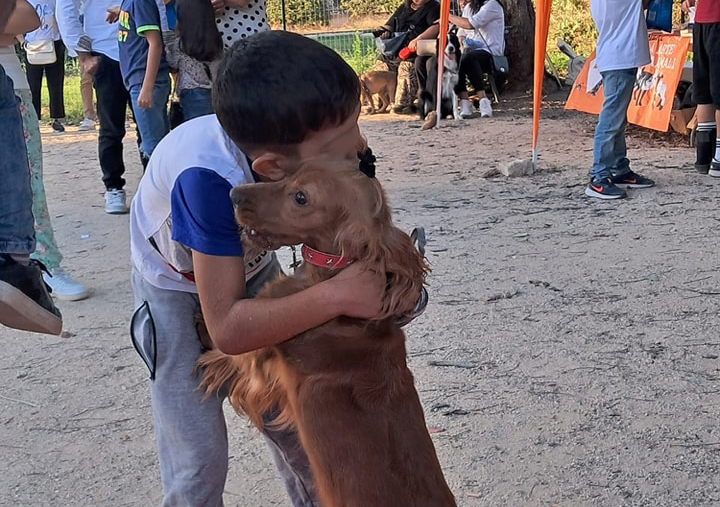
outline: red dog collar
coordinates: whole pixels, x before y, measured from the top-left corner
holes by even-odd
[[[316,266],[332,269],[341,269],[346,267],[354,261],[342,257],[338,255],[327,254],[316,250],[306,245],[303,245],[301,250],[303,259],[307,262]]]

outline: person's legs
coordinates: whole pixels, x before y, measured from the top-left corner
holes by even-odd
[[[712,97],[710,87],[710,68],[711,58],[706,38],[709,34],[708,25],[695,23],[693,30],[693,100],[698,104],[696,112],[697,116],[696,157],[695,167],[696,171],[702,174],[708,174],[715,149],[717,137],[717,124],[715,120],[715,108],[712,102]]]
[[[179,94],[179,99],[182,109],[183,122],[197,117],[213,113],[212,98],[211,90],[204,88],[194,88],[196,89],[181,90]]]
[[[41,118],[41,94],[42,82],[45,66],[43,65],[34,65],[26,63],[26,74],[32,97],[32,104],[35,110],[38,120]]]
[[[171,86],[169,77],[165,76],[156,82],[153,89],[152,107],[148,108],[139,107],[137,101],[140,93],[141,85],[135,85],[129,90],[136,122],[142,140],[140,147],[142,153],[148,160],[156,146],[169,131],[169,124],[167,114],[167,104]]]
[[[203,351],[195,326],[194,315],[200,308],[197,294],[158,289],[145,281],[137,272],[133,271],[132,282],[136,308],[131,325],[131,333],[134,345],[148,365],[151,377],[150,389],[163,493],[162,506],[167,507],[182,505],[216,507],[224,505],[222,499],[228,466],[228,454],[226,426],[222,407],[224,396],[210,396],[204,399],[204,392],[198,389],[200,377],[195,373],[195,363]]]
[[[492,107],[490,101],[486,96],[485,89],[485,74],[490,74],[492,71],[492,56],[488,51],[466,48],[463,52],[461,59],[460,66],[462,69],[463,76],[467,76],[476,94],[480,100],[480,111],[482,117],[488,117],[492,116]]]
[[[32,193],[19,102],[14,92],[12,81],[6,76],[4,69],[0,65],[0,132],[0,151],[3,155],[0,159],[0,252],[0,323],[6,326],[36,332],[59,334],[62,329],[62,317],[52,302],[42,278],[41,266],[36,261],[30,261],[29,255],[35,250],[32,208]]]
[[[55,50],[57,58],[55,63],[45,66],[45,70],[48,88],[50,105],[49,107],[51,119],[55,120],[64,119],[66,115],[64,101],[64,84],[65,62],[65,47],[62,41],[55,41]]]
[[[203,351],[194,323],[194,313],[200,309],[197,295],[158,289],[144,281],[140,274],[134,271],[132,279],[136,308],[131,325],[133,343],[150,370],[152,403],[162,482],[164,491],[163,506],[192,505],[212,507],[221,506],[228,465],[227,432],[222,407],[225,396],[220,394],[204,398],[204,392],[198,389],[201,375],[196,375],[195,363]],[[272,432],[265,435],[294,507],[318,507],[312,498],[314,488],[307,461],[294,432]],[[248,297],[254,297],[258,290],[279,273],[279,266],[276,260],[248,283]]]
[[[104,55],[98,55],[100,59],[99,67],[94,77],[94,84],[97,100],[97,113],[100,124],[98,143],[100,165],[103,173],[103,181],[107,190],[121,190],[125,184],[123,177],[125,170],[123,158],[123,146],[122,141],[125,134],[125,126],[128,98],[128,93],[125,88],[120,70],[119,63]]]
[[[603,81],[604,103],[598,119],[594,140],[594,163],[590,174],[591,178],[600,180],[611,177],[613,168],[625,165],[626,153],[622,148],[624,143],[618,139],[623,139],[627,122],[627,111],[631,98],[636,73],[636,69],[628,69],[624,70],[602,72]]]
[[[31,99],[29,90],[15,90],[21,101],[20,107],[31,179],[32,201],[32,211],[35,222],[36,248],[31,257],[41,262],[49,270],[50,275],[44,275],[44,280],[52,289],[53,294],[60,299],[73,300],[79,300],[87,297],[87,290],[79,283],[73,279],[60,267],[62,256],[57,245],[48,208],[43,179],[43,167],[41,138],[38,121],[34,109],[30,106]]]
[[[81,66],[81,78],[80,89],[83,106],[83,110],[84,118],[78,129],[80,131],[94,130],[97,119],[94,103],[93,92],[93,81],[92,77],[83,71]]]
[[[427,65],[432,57],[430,56],[416,56],[414,64],[414,70],[418,86],[418,91],[421,92],[425,90],[427,79],[428,74],[428,70]]]

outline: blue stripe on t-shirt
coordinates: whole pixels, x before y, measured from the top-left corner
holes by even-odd
[[[172,239],[200,253],[219,256],[243,256],[243,251],[237,224],[235,220],[232,203],[229,194],[232,188],[231,184],[212,170],[199,167],[194,167],[185,170],[177,177],[171,195]]]

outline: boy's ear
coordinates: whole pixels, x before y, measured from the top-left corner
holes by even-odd
[[[284,179],[288,174],[284,168],[285,164],[285,157],[277,153],[267,152],[254,159],[252,166],[253,171],[265,179],[272,181],[278,181]]]

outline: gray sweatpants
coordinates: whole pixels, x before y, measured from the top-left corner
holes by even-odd
[[[195,363],[202,352],[201,344],[194,325],[194,314],[200,307],[197,294],[159,289],[146,282],[139,273],[133,270],[132,282],[136,308],[130,327],[134,346],[150,370],[150,388],[164,497],[162,507],[221,507],[228,466],[228,446],[226,425],[222,407],[224,396],[211,396],[203,401],[203,392],[197,389],[200,377],[194,374]],[[317,507],[309,464],[294,432],[280,431],[266,431],[264,435],[294,507]],[[280,268],[276,259],[248,282],[247,291],[248,297],[253,297],[264,284],[277,276]]]

